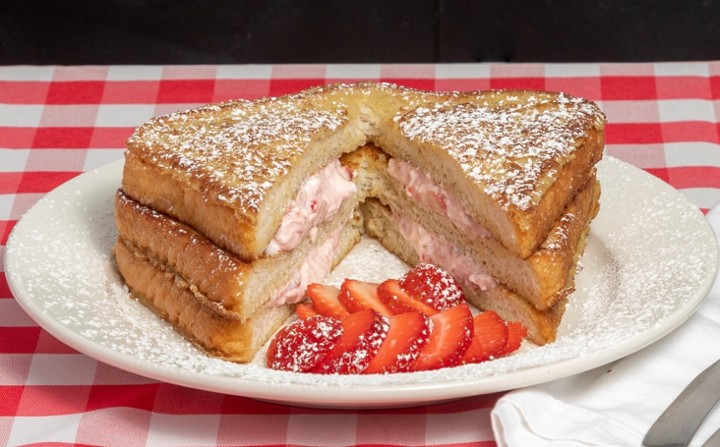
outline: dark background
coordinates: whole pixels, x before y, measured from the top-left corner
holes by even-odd
[[[389,1],[302,1],[294,0],[241,1],[77,0],[62,1],[0,0],[0,65],[21,64],[165,64],[389,62],[462,62],[485,61],[534,62],[596,62],[709,60],[720,60],[720,0],[532,1],[409,0]]]

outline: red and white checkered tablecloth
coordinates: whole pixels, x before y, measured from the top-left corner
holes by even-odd
[[[323,83],[378,80],[434,90],[513,88],[560,90],[596,101],[607,115],[606,153],[641,167],[675,187],[704,212],[720,201],[720,61],[716,62],[606,64],[272,65],[164,66],[0,67],[0,261],[14,223],[45,193],[81,173],[122,157],[124,142],[134,128],[152,116],[230,98],[253,98],[284,93]],[[4,271],[0,271],[0,444],[161,446],[166,445],[210,446],[221,445],[290,445],[495,446],[488,415],[499,395],[478,396],[439,405],[377,411],[321,410],[290,407],[161,383],[107,366],[68,348],[39,327],[22,311],[10,292]]]

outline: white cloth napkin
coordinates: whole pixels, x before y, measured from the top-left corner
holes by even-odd
[[[708,297],[697,313],[684,324],[662,340],[637,353],[611,364],[569,378],[510,392],[500,398],[491,413],[492,426],[498,446],[641,446],[646,432],[664,410],[696,375],[720,357],[720,278],[719,274]],[[720,405],[714,409],[695,435],[691,446],[700,446],[720,425]],[[709,212],[707,217],[720,240],[720,205]]]

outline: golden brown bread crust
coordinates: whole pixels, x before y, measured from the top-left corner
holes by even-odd
[[[115,200],[115,219],[119,234],[123,239],[135,245],[146,254],[155,258],[156,262],[168,266],[176,271],[198,290],[202,290],[207,299],[221,304],[223,308],[237,315],[239,319],[246,320],[260,305],[248,305],[245,295],[245,286],[252,271],[252,264],[244,263],[233,255],[219,248],[193,229],[134,201],[118,190]]]
[[[168,170],[154,164],[145,162],[132,151],[126,151],[122,185],[122,192],[138,202],[169,215],[197,229],[218,245],[240,256],[246,255],[245,259],[249,260],[249,253],[258,250],[253,229],[255,221],[252,215],[238,213],[232,207],[217,201],[208,201],[206,192],[200,189],[181,187],[178,180]]]
[[[592,221],[599,211],[601,186],[594,174],[566,207],[563,214],[550,232],[549,236],[537,250],[527,259],[534,273],[539,285],[540,294],[526,296],[529,302],[537,308],[542,310],[555,304],[556,300],[551,298],[553,291],[572,291],[574,287],[574,277],[577,267],[577,263],[585,248],[587,235]]]
[[[242,216],[254,223],[266,191],[277,181],[287,175],[291,168],[301,163],[306,148],[312,139],[320,139],[347,125],[347,108],[337,105],[321,108],[317,101],[309,102],[303,98],[310,92],[299,95],[289,95],[283,98],[266,98],[255,101],[232,101],[216,105],[208,105],[192,110],[167,115],[153,119],[139,128],[128,141],[128,150],[141,159],[176,177],[177,181],[186,183],[193,189],[205,191],[209,201],[227,203],[242,210]]]
[[[185,282],[172,273],[160,269],[147,258],[133,251],[130,246],[119,239],[114,248],[115,257],[118,269],[126,282],[133,296],[175,327],[181,333],[211,355],[218,356],[236,362],[250,362],[260,347],[284,322],[292,312],[291,306],[263,307],[248,319],[243,321],[221,312],[197,298]]]

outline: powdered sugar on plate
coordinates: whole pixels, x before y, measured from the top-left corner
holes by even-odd
[[[712,231],[700,212],[677,192],[649,174],[608,157],[598,165],[603,189],[600,213],[593,223],[580,273],[556,342],[542,347],[527,344],[514,355],[486,363],[426,372],[365,376],[313,375],[274,371],[264,367],[262,351],[254,363],[242,365],[208,357],[136,301],[131,299],[115,270],[111,249],[116,234],[112,211],[113,194],[120,182],[122,162],[117,162],[78,177],[47,195],[17,224],[8,242],[4,260],[8,281],[18,302],[39,324],[60,340],[98,360],[138,374],[197,388],[292,404],[340,407],[380,407],[419,404],[505,390],[561,378],[616,360],[657,340],[686,320],[702,302],[717,269],[717,249]],[[408,267],[369,238],[364,240],[333,273],[328,282],[338,284],[346,276],[370,281],[401,276]]]

